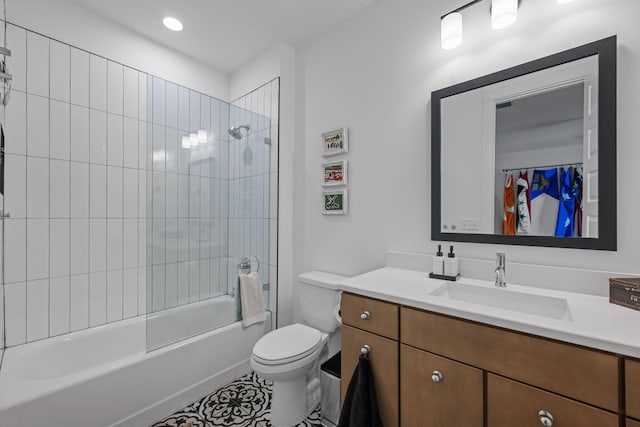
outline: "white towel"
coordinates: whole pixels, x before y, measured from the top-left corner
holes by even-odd
[[[240,291],[242,314],[242,321],[244,328],[255,323],[264,322],[266,319],[266,313],[263,298],[263,289],[257,274],[254,272],[249,274],[239,274],[240,284]]]

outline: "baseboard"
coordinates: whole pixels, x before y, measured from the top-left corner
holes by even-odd
[[[178,411],[179,410],[213,392],[225,385],[241,377],[251,371],[250,362],[248,358],[227,369],[201,381],[166,398],[149,406],[142,410],[111,425],[110,427],[147,427]]]

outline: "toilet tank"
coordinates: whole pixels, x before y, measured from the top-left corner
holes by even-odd
[[[300,307],[305,323],[309,326],[314,327],[328,333],[333,333],[340,324],[338,313],[340,301],[340,291],[337,286],[337,284],[348,277],[329,273],[317,271],[310,271],[299,275],[299,295]]]

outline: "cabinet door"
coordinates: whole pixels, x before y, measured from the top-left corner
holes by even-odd
[[[400,398],[401,404],[401,426],[416,427],[422,426],[429,427],[483,427],[483,375],[481,370],[401,344],[400,354],[401,384]],[[436,374],[436,378],[431,377]]]
[[[626,423],[626,427],[640,427],[640,421],[633,420],[629,418],[627,418]]]
[[[627,415],[635,418],[640,419],[640,362],[627,359],[625,362],[626,380],[626,389]]]
[[[384,427],[397,427],[399,422],[398,407],[398,342],[343,324],[342,328],[341,381],[341,402],[343,402],[349,382],[357,364],[361,349],[366,343],[371,349],[369,355],[373,372],[379,410]]]
[[[553,427],[617,427],[619,423],[618,415],[560,396],[495,375],[489,373],[487,384],[488,389],[487,404],[488,427],[539,427],[543,425],[553,425]],[[543,417],[546,417],[552,424],[543,424]]]

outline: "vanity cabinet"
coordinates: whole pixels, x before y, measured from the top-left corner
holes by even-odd
[[[626,390],[626,411],[627,415],[640,420],[640,361],[628,359],[625,362],[626,382],[625,380]],[[640,423],[636,426],[640,427]]]
[[[341,314],[343,323],[342,329],[341,370],[342,374],[341,389],[341,401],[343,403],[351,376],[357,364],[362,348],[366,345],[370,348],[369,357],[373,372],[380,416],[385,427],[395,427],[399,426],[398,391],[399,387],[398,326],[399,309],[397,305],[369,298],[348,294],[342,294]]]
[[[625,379],[627,427],[640,427],[640,388],[640,361],[626,360],[626,379],[620,378],[621,357],[610,353],[405,306],[344,293],[342,307],[343,326],[342,345],[343,396],[361,348],[366,343],[371,343],[371,357],[380,407],[384,409],[384,425],[446,427],[450,426],[473,427],[542,426],[570,427],[592,426],[617,427],[624,425],[620,392]]]

